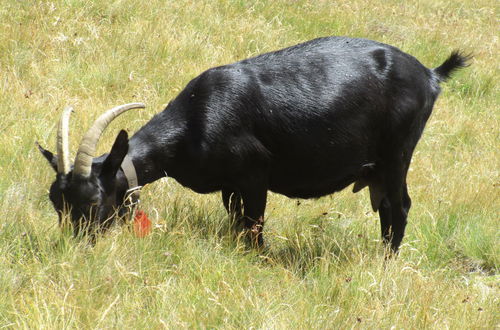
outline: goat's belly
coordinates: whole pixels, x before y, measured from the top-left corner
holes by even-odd
[[[284,195],[291,198],[301,198],[306,199],[313,198],[317,198],[340,191],[356,181],[356,177],[353,175],[349,175],[344,177],[332,179],[326,178],[322,180],[318,180],[315,178],[310,178],[309,180],[302,178],[299,179],[289,178],[289,180],[275,180],[271,179],[270,190],[276,193]]]
[[[306,155],[306,157],[286,160],[274,163],[269,174],[269,189],[274,192],[293,198],[316,198],[331,194],[342,190],[359,179],[364,161],[365,155],[353,155],[349,158],[345,157],[339,157],[344,161],[337,161],[337,159],[332,159],[313,157],[316,155]]]

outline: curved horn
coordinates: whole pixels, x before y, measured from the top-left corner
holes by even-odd
[[[83,137],[76,155],[73,174],[85,177],[90,177],[92,163],[96,150],[97,144],[101,135],[107,126],[118,116],[127,110],[139,108],[145,108],[145,105],[141,103],[131,103],[112,108],[101,115],[89,129]]]
[[[58,157],[57,162],[57,172],[61,174],[67,175],[70,170],[69,153],[69,122],[70,116],[73,111],[73,108],[69,106],[64,109],[59,122],[57,136],[57,153]]]

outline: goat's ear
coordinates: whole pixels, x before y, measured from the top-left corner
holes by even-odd
[[[48,161],[49,163],[57,174],[57,156],[55,155],[51,152],[45,149],[37,142],[35,142],[36,145],[42,154]]]
[[[120,167],[122,162],[128,151],[128,135],[125,130],[121,130],[118,135],[115,141],[109,154],[105,160],[103,164],[101,172],[101,176],[104,176],[114,178],[117,172]]]

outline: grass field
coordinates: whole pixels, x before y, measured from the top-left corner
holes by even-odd
[[[4,0],[0,12],[0,328],[259,328],[263,329],[352,328],[498,329],[500,325],[500,135],[498,2],[494,0],[440,1],[355,0],[347,1],[169,1],[96,0],[26,1]],[[187,82],[206,69],[325,35],[345,35],[369,38],[391,44],[417,57],[425,66],[436,67],[456,48],[475,54],[471,66],[458,73],[446,83],[414,156],[408,179],[413,205],[399,258],[386,260],[379,236],[378,215],[371,212],[367,191],[353,195],[350,190],[316,200],[293,200],[274,194],[269,195],[265,233],[269,249],[262,253],[248,250],[233,237],[219,195],[196,195],[169,178],[143,188],[142,205],[155,223],[152,234],[140,240],[125,227],[115,228],[92,248],[60,231],[47,192],[55,174],[35,147],[35,140],[54,151],[57,120],[64,106],[73,105],[76,111],[70,124],[73,156],[84,130],[103,110],[125,102],[145,102],[149,108],[124,115],[113,123],[101,141],[99,150],[106,153],[120,128],[134,132],[178,94]]]

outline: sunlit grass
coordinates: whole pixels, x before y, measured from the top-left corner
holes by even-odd
[[[495,328],[499,326],[500,187],[498,61],[498,4],[494,1],[336,1],[127,1],[7,1],[0,7],[0,209],[0,327],[15,328],[279,328]],[[155,224],[152,234],[139,240],[128,227],[115,228],[92,247],[60,230],[46,192],[55,175],[34,146],[35,140],[53,150],[57,120],[64,106],[73,105],[76,111],[70,123],[72,154],[87,126],[103,110],[118,104],[137,101],[146,103],[149,108],[124,115],[111,124],[98,149],[105,153],[121,127],[133,133],[178,94],[189,80],[209,68],[325,35],[346,35],[375,39],[401,48],[429,67],[436,67],[456,48],[475,54],[471,65],[446,83],[414,156],[408,179],[413,205],[399,258],[386,260],[380,239],[378,215],[371,211],[367,192],[345,192],[315,200],[296,201],[271,193],[266,213],[266,249],[261,252],[250,250],[233,235],[219,195],[198,195],[167,179],[144,188],[141,204]]]

